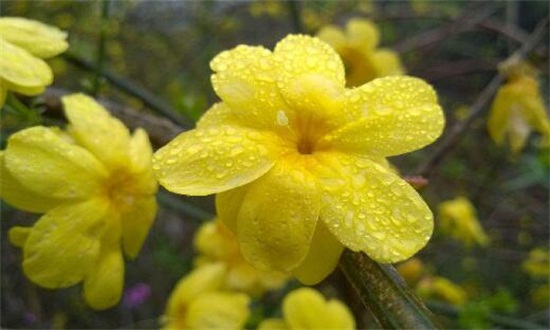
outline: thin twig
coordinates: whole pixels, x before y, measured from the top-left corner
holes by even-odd
[[[415,173],[419,175],[427,177],[432,171],[451,150],[456,146],[458,141],[462,138],[467,130],[474,121],[484,113],[487,108],[486,106],[502,83],[505,79],[498,73],[478,96],[470,108],[470,112],[468,117],[462,121],[458,122],[444,138],[430,158],[425,162],[419,165]],[[537,24],[536,28],[527,41],[523,44],[521,48],[511,55],[507,60],[514,58],[524,58],[537,44],[547,30],[548,18],[545,18]]]
[[[295,0],[288,0],[287,3],[288,7],[292,21],[295,34],[296,33],[302,33],[305,31],[304,30],[301,17],[301,7],[300,9],[301,4],[299,1]]]
[[[91,94],[96,97],[99,92],[103,81],[103,79],[101,72],[103,70],[106,58],[105,59],[106,53],[105,53],[107,34],[107,29],[109,13],[110,1],[108,0],[101,0],[101,15],[99,37],[96,59],[96,69],[94,75],[92,89]]]
[[[422,48],[448,38],[449,36],[469,29],[478,24],[495,12],[498,6],[493,3],[482,5],[482,6],[475,5],[471,10],[467,10],[450,22],[439,27],[421,33],[405,40],[393,46],[393,49],[401,53],[407,52],[415,49]]]
[[[174,112],[172,108],[147,90],[136,85],[120,76],[106,70],[105,69],[97,70],[95,65],[84,59],[72,53],[68,52],[62,55],[67,61],[83,69],[91,71],[97,71],[113,85],[126,93],[141,100],[144,104],[152,110],[168,118],[172,121],[186,128],[190,128],[194,126],[191,120],[183,118],[182,116]]]

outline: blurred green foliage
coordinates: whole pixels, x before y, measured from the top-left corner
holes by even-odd
[[[103,68],[148,91],[171,106],[175,111],[195,121],[216,99],[210,84],[209,60],[219,52],[243,43],[271,47],[282,37],[296,29],[288,1],[147,1],[130,0],[108,1],[108,15],[102,18],[100,1],[20,1],[2,1],[2,16],[26,16],[69,31],[70,53],[91,63],[101,63]],[[421,192],[434,211],[439,202],[461,195],[469,197],[477,209],[478,218],[491,239],[490,247],[469,249],[439,233],[437,218],[434,237],[419,255],[433,272],[450,279],[466,289],[471,299],[456,316],[448,315],[441,320],[446,328],[491,328],[514,327],[496,323],[489,315],[501,314],[549,327],[548,298],[536,298],[531,294],[542,285],[548,285],[548,279],[532,279],[518,267],[533,248],[549,246],[549,199],[550,163],[548,150],[540,149],[536,135],[531,138],[528,146],[517,159],[513,159],[505,148],[495,147],[487,134],[484,120],[478,120],[429,178],[430,184]],[[548,3],[541,1],[498,2],[452,1],[354,1],[306,1],[297,3],[303,32],[313,34],[322,26],[328,24],[342,25],[351,17],[370,17],[379,25],[382,33],[382,45],[397,48],[409,39],[431,30],[438,36],[432,43],[410,47],[401,54],[409,74],[421,77],[434,85],[447,114],[447,128],[458,122],[453,109],[472,102],[496,72],[496,65],[516,49],[540,19],[549,15]],[[9,328],[155,328],[163,312],[168,295],[176,281],[192,267],[194,252],[191,246],[193,234],[206,213],[214,214],[212,198],[189,198],[171,196],[162,209],[145,246],[137,260],[127,263],[126,289],[143,282],[151,287],[151,295],[142,305],[130,307],[122,305],[104,312],[95,312],[83,305],[78,288],[53,291],[38,288],[23,277],[20,252],[8,244],[7,231],[12,225],[32,222],[37,218],[2,205],[1,327]],[[32,100],[11,98],[2,113],[2,148],[10,133],[39,123],[58,124],[62,119],[58,113],[47,110],[40,98]],[[83,69],[62,56],[49,61],[56,72],[54,88],[67,92],[93,91],[95,72]],[[330,293],[337,291],[356,313],[359,327],[376,327],[337,274],[320,285],[321,290]],[[283,293],[279,291],[255,302],[250,327],[258,324],[261,318],[276,315]],[[529,60],[541,71],[540,83],[548,101],[548,35],[532,53]],[[143,108],[143,102],[103,80],[98,95],[137,109]],[[433,152],[434,145],[419,152],[390,159],[403,174],[409,174]],[[465,31],[457,31],[441,28],[457,17],[463,20],[487,5],[495,7],[485,18]],[[104,32],[104,52],[101,59],[97,59],[100,31]],[[515,12],[517,20],[511,20],[508,11]],[[291,283],[283,292],[291,289],[297,284]]]

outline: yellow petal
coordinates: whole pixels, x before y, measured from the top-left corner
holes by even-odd
[[[101,183],[107,176],[105,168],[95,157],[86,150],[65,140],[51,129],[44,127],[36,126],[13,134],[8,141],[8,146],[4,153],[5,166],[15,179],[25,187],[37,194],[61,199],[80,198],[90,196],[98,192]]]
[[[145,198],[134,199],[132,206],[128,208],[127,212],[121,214],[122,226],[122,235],[124,251],[128,257],[132,259],[136,257],[140,250],[148,234],[155,217],[157,210],[157,203],[154,197],[145,197]]]
[[[342,47],[344,47],[347,41],[341,29],[333,25],[329,25],[324,27],[317,33],[317,37],[332,46],[337,51]]]
[[[17,227],[19,226],[10,228],[9,233],[9,239],[11,243],[12,244],[17,247],[22,248],[26,242],[31,232],[32,228],[33,227]]]
[[[131,137],[129,143],[129,153],[133,172],[142,172],[147,171],[152,169],[152,158],[153,152],[152,147],[147,133],[143,128],[138,128]]]
[[[258,330],[283,330],[290,329],[286,323],[283,319],[277,319],[274,318],[270,319],[266,319],[261,322],[258,327]]]
[[[371,54],[372,65],[378,77],[390,76],[397,75],[404,75],[405,71],[401,63],[399,56],[395,51],[388,49],[381,49]]]
[[[344,67],[339,56],[329,45],[317,38],[304,35],[289,35],[277,43],[273,54],[274,60],[279,68],[278,83],[279,88],[284,92],[285,87],[294,82],[299,76],[311,74],[321,76],[333,82],[337,87],[342,88],[345,86],[345,76]]]
[[[377,79],[351,91],[348,104],[359,108],[363,115],[361,119],[351,123],[328,135],[319,141],[319,146],[326,146],[341,151],[357,153],[369,156],[390,156],[404,153],[419,149],[434,141],[442,132],[444,125],[443,113],[437,102],[436,95],[430,85],[417,78],[396,76]]]
[[[271,129],[277,121],[277,112],[281,110],[285,111],[288,108],[277,91],[276,79],[278,74],[277,68],[273,62],[271,51],[264,48],[241,45],[231,50],[222,52],[211,61],[211,68],[216,72],[212,77],[212,82],[214,89],[227,106],[232,110],[233,116],[243,123],[254,127]],[[208,111],[218,110],[218,106]]]
[[[49,85],[53,82],[53,74],[50,68],[42,59],[34,57],[26,51],[0,38],[0,77],[6,81],[14,87],[20,86],[24,88],[20,91],[24,93],[26,91],[30,92],[35,91],[34,89]],[[32,88],[27,90],[25,88]]]
[[[178,282],[169,299],[166,314],[170,318],[176,318],[180,317],[182,306],[186,306],[199,296],[205,293],[218,290],[222,287],[226,271],[226,267],[220,263],[213,263],[208,265],[202,266],[194,270],[183,278]]]
[[[224,103],[220,102],[215,104],[203,114],[197,123],[197,128],[205,128],[211,126],[230,125],[234,125],[238,124],[238,119],[230,108]]]
[[[84,147],[97,157],[101,162],[114,169],[121,167],[127,164],[129,160],[128,151],[129,147],[130,135],[129,130],[117,119],[111,116],[107,110],[92,98],[83,94],[73,94],[62,98],[62,102],[64,106],[66,115],[70,123],[69,131],[77,143]]]
[[[92,266],[89,272],[84,279],[84,296],[86,301],[93,309],[100,310],[112,307],[118,303],[122,294],[124,278],[124,262],[119,244],[107,244],[103,243],[98,257],[97,263]]]
[[[129,142],[130,170],[136,182],[136,186],[133,193],[137,195],[147,196],[148,197],[156,193],[158,189],[158,183],[156,178],[154,175],[152,167],[152,157],[153,153],[151,144],[148,136],[145,130],[138,128],[131,137]]]
[[[339,239],[342,244],[355,251],[363,250],[374,260],[384,263],[396,262],[409,258],[426,244],[430,237],[433,229],[433,216],[429,208],[415,190],[403,180],[394,174],[387,168],[368,159],[337,153],[328,153],[317,156],[322,158],[321,163],[328,165],[333,173],[326,173],[319,179],[325,188],[324,202],[320,217],[335,236]]]
[[[302,284],[309,285],[313,285],[318,283],[328,276],[334,270],[338,263],[344,247],[343,246],[326,227],[326,226],[322,221],[318,221],[316,229],[307,256],[304,260],[292,273]]]
[[[29,96],[42,94],[45,90],[46,89],[46,85],[31,86],[25,86],[12,83],[8,81],[4,81],[5,84],[7,89],[11,91],[25,95],[29,95]]]
[[[328,302],[325,299],[319,292],[309,288],[300,288],[289,293],[285,298],[283,304],[283,313],[286,321],[291,329],[355,329],[355,324],[353,317],[349,311],[342,303],[332,300]]]
[[[5,81],[0,77],[0,110],[1,112],[1,108],[4,106],[7,95],[7,86]]]
[[[96,263],[100,250],[100,240],[106,226],[107,221],[112,220],[109,211],[109,205],[107,201],[102,199],[95,199],[75,204],[68,204],[59,206],[45,214],[34,226],[23,248],[24,255],[23,268],[26,275],[35,283],[46,288],[61,288],[73,285],[81,281]]]
[[[0,37],[16,45],[41,58],[48,58],[59,54],[63,52],[68,48],[68,44],[65,39],[67,38],[67,33],[55,27],[41,23],[37,21],[27,19],[18,17],[4,17],[0,19]]]
[[[155,173],[159,181],[166,189],[180,194],[195,195],[206,195],[224,191],[249,183],[266,173],[273,165],[272,155],[278,152],[276,145],[278,138],[272,134],[242,127],[220,126],[194,130],[183,133],[155,153],[153,160]]]
[[[216,212],[219,218],[233,233],[237,233],[237,223],[238,215],[247,192],[249,185],[244,186],[238,187],[227,191],[216,194],[215,205],[216,203]]]
[[[369,20],[356,18],[349,21],[346,26],[346,34],[348,42],[352,45],[360,49],[371,50],[375,48],[378,44],[380,38],[378,29],[376,25]]]
[[[255,267],[266,270],[289,271],[294,268],[303,261],[307,254],[319,215],[320,197],[317,186],[310,174],[305,170],[305,166],[296,166],[295,162],[290,161],[279,163],[263,177],[249,185],[248,191],[240,210],[237,222],[237,234],[244,258]]]
[[[244,294],[239,293],[212,292],[199,295],[189,306],[185,318],[184,325],[189,329],[222,329],[235,330],[243,328],[250,314],[248,306],[250,298]]]
[[[487,123],[487,128],[492,139],[498,146],[504,142],[505,135],[509,125],[510,111],[511,107],[515,102],[513,97],[508,88],[501,87],[497,93],[492,104],[491,109]]]
[[[51,209],[60,204],[63,200],[50,197],[50,196],[38,194],[24,187],[11,173],[5,166],[4,156],[4,152],[0,152],[0,196],[3,200],[17,208],[30,212],[43,213]]]

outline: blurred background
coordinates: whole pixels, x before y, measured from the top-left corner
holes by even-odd
[[[314,35],[329,23],[343,28],[350,18],[369,18],[379,27],[382,46],[397,50],[407,74],[427,80],[436,90],[447,117],[446,133],[470,115],[472,105],[496,74],[498,64],[523,45],[539,22],[549,16],[549,4],[544,1],[271,1],[143,1],[135,0],[101,1],[4,1],[0,3],[0,15],[26,17],[59,27],[69,33],[69,52],[48,61],[55,71],[55,82],[42,97],[24,100],[33,107],[31,112],[3,111],[2,116],[2,149],[11,133],[35,124],[64,125],[58,96],[81,90],[105,100],[111,110],[131,127],[143,126],[149,130],[156,149],[193,124],[217,99],[211,87],[209,61],[220,52],[240,44],[263,45],[270,49],[287,34],[299,32]],[[549,326],[549,162],[548,148],[541,148],[541,137],[534,133],[520,154],[512,154],[508,148],[495,145],[487,133],[486,122],[493,96],[482,106],[484,113],[471,122],[462,138],[457,140],[438,163],[423,173],[430,182],[420,191],[436,215],[434,236],[413,262],[401,267],[402,274],[425,299],[441,324],[447,328],[524,328]],[[33,223],[38,216],[16,210],[3,203],[1,217],[1,328],[157,328],[171,290],[177,281],[191,269],[195,252],[192,245],[193,235],[202,222],[214,217],[213,197],[193,198],[173,195],[163,191],[158,196],[161,207],[143,250],[135,261],[126,262],[125,297],[117,307],[101,312],[91,310],[83,303],[79,286],[55,291],[38,288],[22,275],[20,250],[8,244],[7,231],[12,225]],[[468,233],[450,233],[439,204],[461,196],[467,198],[475,210],[473,215],[487,239],[466,238]],[[355,312],[359,328],[377,328],[338,270],[317,287],[327,296],[340,298]],[[548,31],[547,31],[526,58],[538,72],[537,80],[547,109],[548,105]],[[251,327],[263,318],[278,314],[282,295],[299,284],[291,282],[282,289],[254,300]],[[437,143],[423,150],[390,159],[403,176],[417,175],[438,147]]]

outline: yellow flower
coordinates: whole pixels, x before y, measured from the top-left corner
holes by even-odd
[[[199,253],[196,263],[199,267],[203,265],[215,263],[221,263],[225,265],[227,271],[224,278],[226,288],[255,295],[261,294],[265,291],[279,288],[286,282],[287,277],[282,274],[274,272],[266,272],[255,268],[246,262],[240,253],[238,243],[233,233],[221,222],[216,220],[204,224],[199,230],[195,237],[195,246]]]
[[[537,248],[530,251],[529,258],[522,263],[523,270],[533,277],[537,278],[543,278],[548,279],[548,276],[550,276],[550,252],[546,249],[541,248]]]
[[[151,164],[152,150],[146,132],[140,128],[132,135],[122,123],[109,115],[107,111],[92,99],[82,94],[75,94],[62,99],[69,122],[67,131],[39,126],[26,129],[11,136],[8,141],[7,149],[0,154],[1,184],[1,197],[13,206],[30,212],[45,213],[33,227],[14,227],[9,231],[10,241],[23,249],[23,272],[36,284],[50,289],[68,287],[83,281],[85,298],[92,308],[101,309],[111,307],[119,301],[123,285],[124,269],[121,245],[129,258],[136,258],[154,218],[157,206],[155,196],[157,184],[153,176]]]
[[[282,311],[284,319],[268,319],[263,321],[258,328],[261,330],[288,329],[355,329],[355,321],[349,309],[341,302],[333,299],[326,301],[324,297],[318,292],[310,288],[301,288],[291,292],[284,298]]]
[[[444,120],[433,89],[422,80],[410,77],[384,77],[356,89],[346,89],[342,62],[332,48],[316,38],[300,35],[291,35],[279,42],[273,52],[262,47],[240,46],[220,54],[212,61],[214,89],[223,101],[207,111],[198,123],[196,129],[183,133],[155,153],[153,167],[160,183],[170,191],[190,195],[205,195],[217,193],[216,205],[218,216],[237,235],[243,257],[256,268],[292,273],[304,283],[311,284],[319,282],[335,268],[344,246],[356,251],[363,251],[379,262],[396,262],[408,258],[425,245],[433,231],[432,212],[415,190],[388,168],[386,158],[418,149],[432,142],[440,135]]]
[[[318,37],[331,45],[342,58],[346,69],[346,80],[348,86],[359,86],[378,77],[397,75],[402,75],[405,71],[397,53],[392,50],[384,48],[376,49],[379,43],[380,35],[379,31],[376,25],[369,20],[356,18],[351,20],[347,23],[345,32],[337,26],[330,25],[323,28],[317,34]]]
[[[222,264],[212,264],[198,268],[180,280],[170,296],[165,314],[162,319],[164,324],[162,329],[242,329],[250,313],[248,307],[250,298],[244,294],[221,291],[226,270]]]
[[[500,87],[493,102],[487,124],[488,130],[493,141],[499,145],[501,145],[507,140],[513,153],[517,155],[524,147],[530,134],[534,130],[540,133],[543,137],[545,146],[548,146],[550,142],[550,122],[548,118],[547,111],[539,90],[539,85],[536,79],[528,74],[519,75],[514,70],[508,82]]]
[[[43,59],[55,56],[65,51],[68,47],[66,40],[67,34],[56,28],[36,21],[15,17],[2,17],[0,21],[0,108],[4,103],[8,89],[26,95],[36,95],[42,93],[46,87],[53,82],[53,75],[51,69]]]
[[[488,238],[480,224],[476,216],[476,212],[474,207],[469,200],[463,197],[459,197],[455,199],[446,201],[441,203],[438,208],[438,214],[441,225],[441,231],[446,234],[458,240],[461,240],[466,246],[470,247],[474,244],[478,244],[485,247],[488,243]]]
[[[437,276],[432,277],[425,277],[416,285],[416,290],[420,297],[425,299],[432,298],[438,298],[455,305],[462,306],[467,300],[467,292],[460,286],[445,278]]]
[[[397,266],[396,265],[396,269],[406,282],[411,286],[417,283],[421,278],[425,272],[425,267],[422,261],[419,258],[415,257],[405,261]]]

